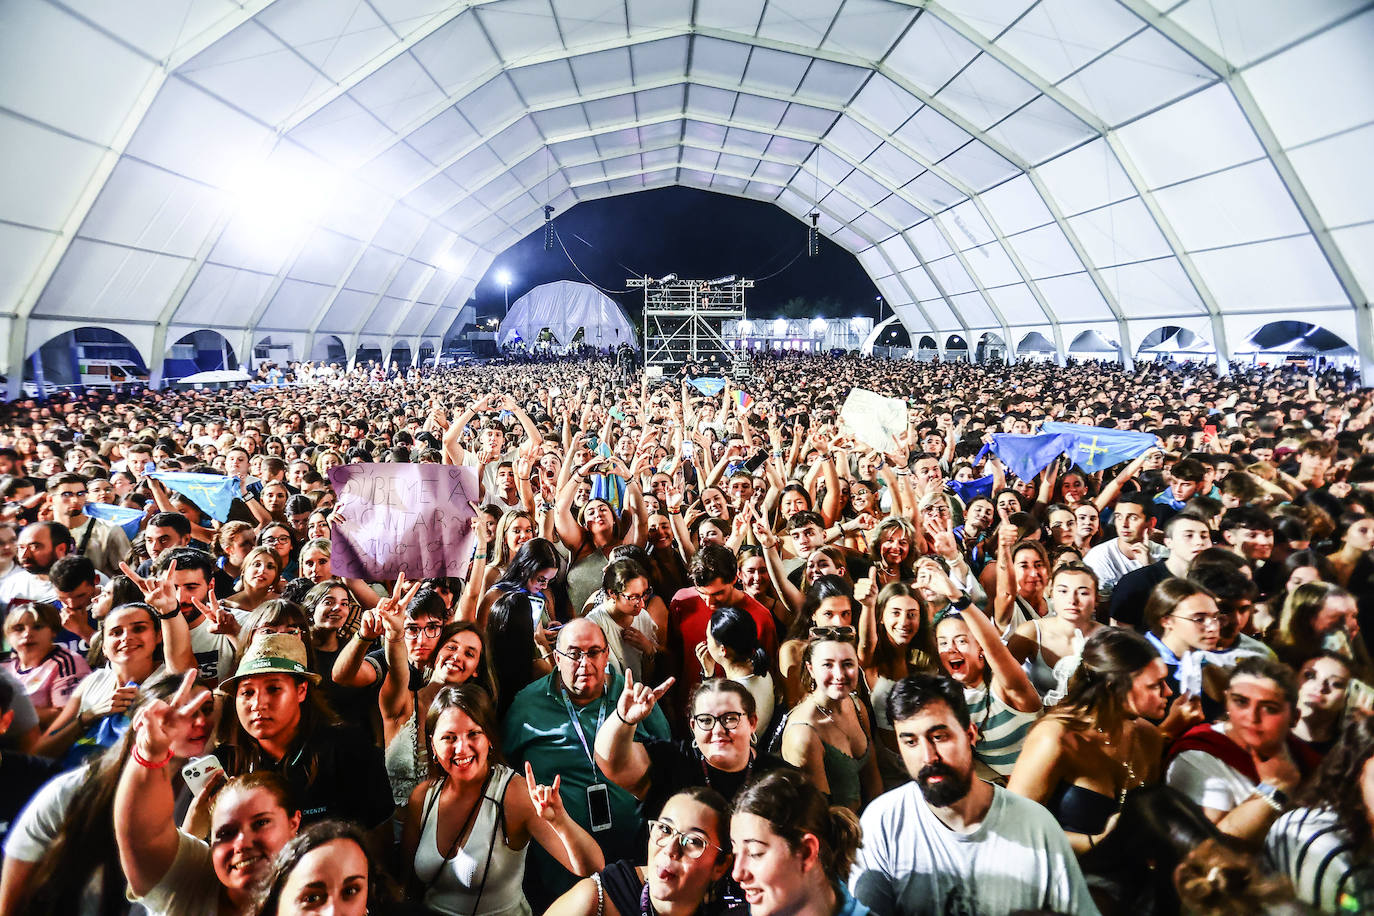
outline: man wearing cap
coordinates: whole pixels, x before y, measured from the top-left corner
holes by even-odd
[[[381,751],[358,729],[339,725],[324,705],[311,695],[322,678],[308,669],[306,647],[296,634],[259,634],[245,651],[234,675],[220,684],[217,692],[233,700],[233,709],[224,712],[224,741],[213,750],[229,777],[260,770],[276,771],[287,781],[305,824],[326,818],[353,820],[369,830],[385,826],[393,811],[393,801]]]
[[[511,766],[518,770],[527,760],[537,773],[547,771],[561,774],[561,794],[568,814],[594,837],[609,862],[640,855],[642,822],[635,797],[606,778],[594,762],[594,741],[605,718],[616,714],[616,701],[623,689],[623,678],[608,670],[608,651],[605,636],[598,624],[584,618],[567,623],[558,634],[554,672],[524,687],[515,697],[504,722],[505,752]],[[525,892],[534,912],[541,912],[577,880],[536,844],[531,846],[527,860]],[[667,740],[670,730],[661,709],[657,707],[639,726],[636,741],[648,736]],[[609,815],[608,820],[593,814]]]

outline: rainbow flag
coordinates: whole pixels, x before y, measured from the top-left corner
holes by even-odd
[[[745,392],[740,390],[735,390],[732,394],[735,405],[737,409],[742,410],[746,408],[753,402],[753,398]]]

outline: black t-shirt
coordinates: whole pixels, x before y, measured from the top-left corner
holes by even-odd
[[[669,798],[683,789],[695,786],[708,786],[719,792],[728,800],[732,800],[745,784],[766,773],[779,769],[794,769],[790,763],[769,753],[757,753],[751,767],[737,773],[730,773],[708,765],[692,739],[657,739],[647,738],[641,742],[649,756],[651,785],[640,805],[640,813],[646,820],[656,818]]]
[[[369,652],[365,658],[365,662],[370,665],[377,671],[378,677],[376,684],[380,689],[380,684],[388,676],[389,666],[385,647]],[[409,676],[408,689],[413,692],[418,690],[425,685],[424,673],[410,664],[409,669]]]
[[[348,820],[370,829],[379,826],[393,814],[394,804],[382,750],[373,743],[361,729],[345,726],[318,728],[311,735],[298,737],[284,758],[269,767],[253,766],[247,753],[236,747],[221,744],[213,751],[225,768],[226,775],[233,776],[256,769],[270,769],[283,775],[291,789],[293,802],[300,807],[303,825],[327,818]]]
[[[332,677],[333,666],[342,649],[342,642],[341,648],[333,651],[316,650],[316,658],[322,680],[319,686],[330,706],[342,721],[364,728],[376,742],[380,744],[379,712],[378,701],[381,679],[365,687],[349,687],[335,684]]]
[[[1111,594],[1109,617],[1133,628],[1138,632],[1144,633],[1143,611],[1155,586],[1172,576],[1167,567],[1166,561],[1159,561],[1142,568],[1131,571],[1119,579]]]
[[[62,771],[57,760],[6,752],[0,758],[0,842],[6,838],[12,823],[36,791],[52,777]]]

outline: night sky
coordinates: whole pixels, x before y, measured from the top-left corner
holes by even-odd
[[[837,300],[847,306],[849,316],[877,316],[877,290],[854,256],[822,236],[819,256],[805,257],[806,225],[775,205],[690,188],[670,187],[583,203],[554,217],[554,224],[571,257],[593,282],[611,294],[625,289],[625,279],[636,274],[658,276],[675,271],[682,279],[708,279],[733,273],[760,281],[746,298],[750,317],[771,318],[773,310],[794,297]],[[555,241],[553,251],[545,251],[542,227],[499,256],[474,292],[479,317],[502,314],[504,290],[494,278],[502,268],[511,273],[511,303],[535,286],[562,279],[586,282]],[[642,292],[637,289],[614,297],[633,314],[642,306]]]

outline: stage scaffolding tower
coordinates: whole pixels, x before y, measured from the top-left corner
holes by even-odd
[[[627,287],[643,287],[644,367],[660,366],[666,373],[676,372],[684,363],[693,362],[706,367],[717,366],[723,372],[730,368],[736,355],[727,345],[722,335],[723,322],[746,319],[745,290],[754,288],[754,281],[731,276],[707,280],[684,280],[670,274],[662,278],[638,277],[627,280]]]

